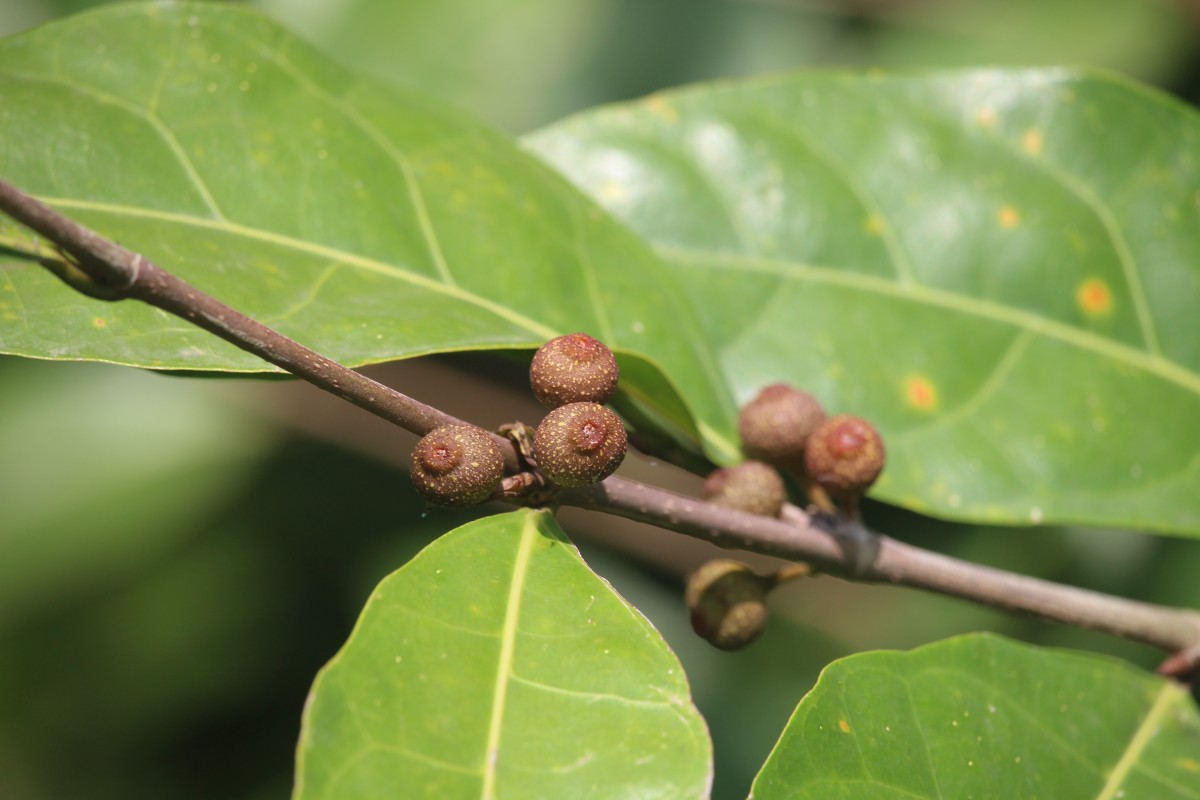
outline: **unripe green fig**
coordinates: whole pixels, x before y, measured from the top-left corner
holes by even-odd
[[[810,436],[805,455],[805,469],[808,479],[835,499],[855,499],[866,491],[877,479],[885,464],[885,451],[882,438],[874,426],[859,417],[851,415],[839,415],[826,420]]]
[[[761,390],[757,396],[741,409],[739,416],[739,431],[742,441],[743,452],[750,458],[778,466],[793,469],[802,467],[806,442],[811,434],[824,419],[825,414],[819,402],[810,394],[785,384],[772,384]]]
[[[759,461],[746,461],[735,466],[718,469],[709,475],[702,488],[702,496],[706,501],[723,507],[776,518],[787,498],[785,485],[778,472],[771,466]]]
[[[545,407],[552,409],[576,402],[606,403],[612,396],[617,386],[619,371],[615,357],[610,349],[600,341],[584,333],[572,333],[552,339],[544,344],[534,355],[530,368],[531,387],[538,399]]]
[[[533,450],[538,469],[548,479],[562,487],[579,487],[599,482],[616,470],[623,460],[627,450],[627,432],[619,417],[609,409],[592,402],[579,402],[565,405],[550,411],[538,426],[534,436]]]
[[[748,565],[734,560],[718,559],[706,563],[690,576],[685,589],[685,597],[693,630],[712,645],[723,650],[735,650],[746,646],[759,636],[765,626],[768,615],[766,597],[774,582],[752,572]]]
[[[412,453],[412,480],[419,493],[430,503],[441,506],[464,506],[480,503],[494,493],[499,486],[504,474],[504,460],[499,446],[492,436],[479,427],[455,424],[437,428],[419,440]]]

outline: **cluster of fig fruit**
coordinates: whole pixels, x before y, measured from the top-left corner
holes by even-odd
[[[766,386],[739,414],[739,431],[747,460],[735,466],[718,469],[707,478],[701,491],[705,499],[720,506],[772,517],[778,516],[788,496],[779,469],[792,473],[804,487],[812,503],[826,512],[841,506],[856,514],[856,502],[877,479],[885,463],[884,442],[875,427],[859,417],[846,414],[827,417],[819,402],[806,392],[784,384]],[[746,646],[758,636],[766,622],[766,596],[781,580],[755,575],[746,564],[723,559],[706,563],[690,577],[685,594],[695,632],[718,648],[730,650]]]
[[[605,344],[584,333],[573,333],[550,340],[537,351],[530,366],[530,382],[535,395],[549,411],[532,436],[532,459],[541,475],[560,487],[579,487],[599,482],[614,472],[624,459],[627,449],[627,432],[620,418],[605,406],[616,390],[619,372],[615,356]],[[497,493],[504,476],[504,458],[493,434],[471,425],[447,425],[430,432],[417,443],[412,456],[412,481],[421,495],[432,505],[461,506],[479,503]]]
[[[790,472],[804,485],[815,505],[831,512],[837,503],[851,506],[877,479],[884,465],[885,455],[882,438],[873,425],[857,416],[846,414],[828,417],[818,401],[808,393],[785,384],[773,384],[763,389],[739,413],[739,427],[743,451],[749,460],[735,466],[719,469],[710,475],[703,488],[705,499],[722,506],[768,516],[777,516],[786,500],[786,488],[776,468]]]
[[[739,430],[747,461],[710,473],[701,490],[705,500],[719,506],[777,518],[788,496],[779,469],[795,474],[816,506],[831,512],[840,504],[853,512],[858,498],[873,484],[884,466],[884,447],[879,433],[867,422],[850,414],[829,417],[810,394],[781,383],[765,387],[739,414]],[[582,332],[551,339],[537,351],[530,366],[530,383],[536,397],[549,410],[533,434],[529,448],[518,447],[526,461],[552,484],[567,488],[587,486],[610,476],[624,460],[629,441],[621,419],[605,406],[617,388],[619,369],[613,353],[605,344]],[[766,597],[776,585],[809,572],[804,565],[790,565],[769,576],[759,576],[741,562],[721,558],[703,565],[688,581],[685,597],[695,632],[720,649],[732,650],[745,646],[760,634],[767,618]],[[455,424],[438,428],[420,439],[412,455],[412,482],[431,505],[458,506],[477,504],[497,494],[504,478],[504,457],[495,436],[473,425]]]

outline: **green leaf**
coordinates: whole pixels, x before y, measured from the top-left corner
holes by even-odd
[[[1034,648],[991,635],[975,634],[949,640],[907,652],[876,652],[852,656],[828,666],[811,692],[803,699],[752,787],[752,800],[784,798],[897,798],[984,797],[1007,798],[1200,798],[1200,716],[1185,688],[1109,658]]]
[[[658,375],[649,387],[630,381],[628,392],[657,402],[656,410],[693,439],[700,420],[713,456],[729,459],[735,451],[728,434],[735,410],[678,287],[652,251],[546,167],[493,131],[428,99],[357,76],[336,66],[255,12],[228,6],[176,3],[111,6],[8,40],[0,48],[0,174],[58,209],[147,256],[213,296],[329,356],[352,365],[445,351],[530,347],[564,331],[587,330]],[[30,356],[110,361],[147,367],[195,370],[266,371],[268,365],[155,309],[130,303],[107,304],[73,295],[31,257],[48,252],[12,222],[0,222],[0,351]]]
[[[705,797],[711,780],[711,753],[705,725],[692,704],[682,669],[655,629],[588,568],[548,512],[524,510],[478,520],[446,534],[377,587],[346,645],[317,677],[306,709],[298,757],[296,799],[393,797],[434,798],[467,797]]]
[[[652,243],[674,267],[697,307],[736,396],[744,403],[765,384],[784,380],[811,389],[832,411],[864,414],[884,431],[891,460],[875,493],[882,499],[945,517],[1004,523],[1074,522],[1199,534],[1199,462],[1193,432],[1200,429],[1200,337],[1195,336],[1200,287],[1200,116],[1168,98],[1115,77],[1088,72],[984,70],[941,74],[791,75],[688,89],[586,113],[532,136],[529,145]]]

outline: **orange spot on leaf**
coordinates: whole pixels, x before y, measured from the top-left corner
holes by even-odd
[[[1038,155],[1042,151],[1043,143],[1043,138],[1040,132],[1034,129],[1027,130],[1022,139],[1022,146],[1025,152],[1030,155]]]
[[[847,721],[840,719],[838,722],[839,729],[844,733],[850,733],[850,727]]]
[[[1084,313],[1090,316],[1106,315],[1111,312],[1113,305],[1113,299],[1111,291],[1108,286],[1103,280],[1096,278],[1090,278],[1081,283],[1077,289],[1075,298],[1078,305]]]
[[[107,324],[104,318],[97,317],[93,319],[93,323],[92,323],[95,328],[104,328]]]
[[[930,411],[937,407],[937,393],[932,383],[926,378],[919,376],[913,376],[906,380],[904,392],[906,400],[910,406],[923,411]]]

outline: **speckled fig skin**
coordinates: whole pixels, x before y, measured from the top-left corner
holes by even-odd
[[[859,417],[851,415],[839,415],[826,420],[810,436],[805,455],[805,469],[809,480],[826,491],[832,497],[838,499],[858,498],[876,481],[884,466],[886,458],[882,437],[872,425]]]
[[[825,418],[825,413],[818,401],[808,393],[785,384],[772,384],[761,390],[757,396],[741,409],[739,416],[739,432],[741,436],[743,452],[750,458],[788,469],[802,469],[805,446],[810,435]]]
[[[753,573],[747,565],[733,560],[720,559],[706,562],[689,578],[685,591],[685,600],[690,613],[691,626],[696,633],[717,648],[730,651],[745,647],[759,636],[765,626],[768,615],[766,600],[771,581]]]
[[[732,467],[720,468],[709,475],[702,488],[702,499],[719,506],[770,517],[777,517],[787,497],[785,485],[778,472],[768,464],[758,461],[747,461]]]
[[[596,403],[580,402],[565,405],[550,411],[539,425],[534,436],[534,455],[539,471],[547,478],[560,486],[569,488],[590,485],[600,481],[614,472],[624,459],[627,449],[627,433],[619,417],[612,411]]]
[[[413,451],[411,476],[416,489],[429,503],[441,506],[466,506],[482,502],[497,489],[504,475],[504,460],[499,446],[492,436],[482,429],[469,425],[449,425],[438,428],[420,439]]]
[[[530,367],[530,383],[535,395],[546,408],[552,409],[576,402],[606,403],[616,391],[619,375],[617,362],[611,350],[600,341],[584,333],[571,333],[548,341],[535,354]]]

